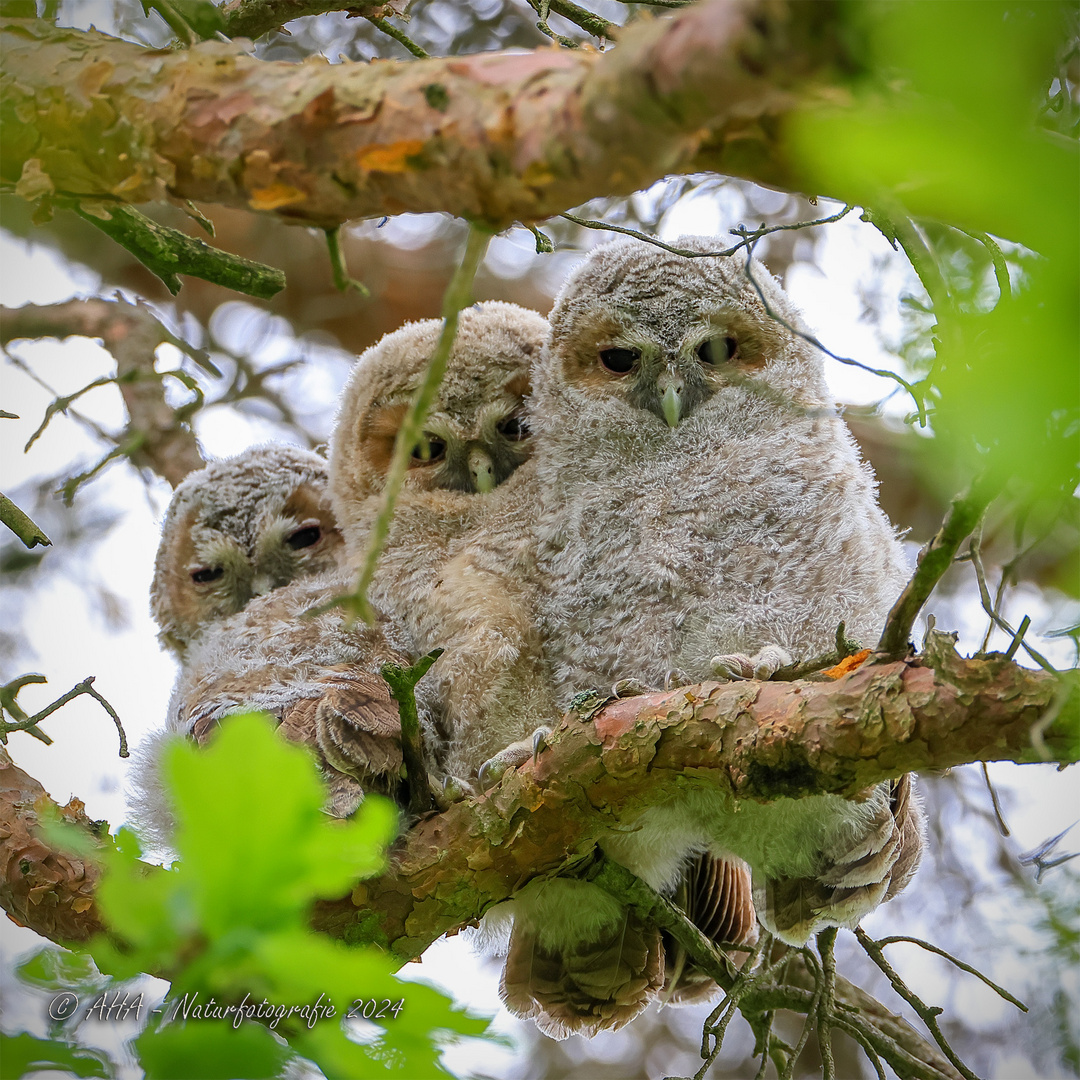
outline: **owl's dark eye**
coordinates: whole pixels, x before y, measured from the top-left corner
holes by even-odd
[[[625,374],[629,373],[641,354],[639,349],[617,348],[612,348],[599,351],[600,364],[606,369],[616,374]]]
[[[290,549],[297,550],[315,545],[321,538],[322,534],[320,526],[309,526],[298,529],[285,539]]]
[[[222,577],[224,571],[222,567],[203,567],[191,572],[191,578],[194,583],[199,584],[208,583],[217,580]]]
[[[531,433],[527,422],[524,417],[517,414],[512,414],[495,425],[498,432],[510,441],[525,441]]]
[[[738,349],[738,341],[733,337],[727,337],[710,339],[702,343],[697,350],[697,357],[703,363],[711,366],[730,361],[735,357]]]
[[[426,433],[422,437],[421,442],[413,449],[412,458],[417,463],[430,464],[444,459],[447,447],[445,440]]]

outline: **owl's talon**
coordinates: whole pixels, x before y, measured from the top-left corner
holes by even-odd
[[[690,684],[694,682],[688,674],[680,669],[672,668],[665,673],[664,688],[667,691],[674,690]]]
[[[546,741],[552,733],[550,727],[538,726],[530,737],[512,743],[483,763],[478,772],[478,778],[481,791],[487,791],[497,783],[508,769],[518,767],[530,760],[535,761],[541,751],[551,745]]]
[[[534,732],[532,738],[533,751],[532,760],[536,762],[542,750],[549,748],[550,744],[547,740],[552,733],[550,728],[540,726]]]
[[[786,650],[774,644],[768,644],[751,656],[742,653],[730,654],[721,654],[713,657],[710,663],[714,674],[719,680],[753,680],[766,681],[781,667],[791,663],[792,659]]]
[[[710,664],[714,676],[718,679],[726,681],[742,681],[751,678],[754,673],[753,665],[749,657],[742,654],[725,654],[715,656],[711,659]]]
[[[644,695],[655,691],[653,689],[635,678],[627,678],[616,681],[613,685],[611,691],[613,697],[620,699]]]
[[[432,780],[430,784],[431,794],[436,806],[440,811],[444,811],[454,804],[477,794],[476,788],[464,779],[450,775],[446,775],[439,784]]]

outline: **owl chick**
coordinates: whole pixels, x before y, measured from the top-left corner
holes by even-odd
[[[342,571],[305,578],[251,601],[245,609],[205,630],[187,652],[169,711],[167,730],[205,741],[228,714],[253,707],[277,716],[284,736],[314,747],[330,788],[328,808],[341,817],[355,809],[366,790],[401,798],[402,756],[397,708],[379,674],[383,663],[407,664],[408,640],[390,619],[373,628],[347,627],[341,610],[331,608],[312,618],[307,613],[352,588],[352,576]],[[443,384],[433,402],[422,452],[418,451],[397,506],[396,522],[407,520],[408,528],[395,528],[389,547],[390,563],[420,577],[443,537],[463,528],[475,509],[475,494],[488,491],[525,459],[530,445],[522,411],[530,357],[541,345],[547,327],[543,317],[508,304],[493,303],[465,312]],[[389,334],[360,358],[345,390],[334,441],[334,489],[353,553],[361,553],[391,458],[395,435],[443,324],[432,319]],[[156,766],[158,749],[150,749],[151,763],[136,774],[135,815],[145,833],[160,839],[172,830]],[[425,745],[433,755],[441,740],[423,692],[419,693]]]
[[[548,323],[540,314],[505,302],[486,302],[462,311],[443,381],[426,420],[423,440],[414,450],[369,598],[405,630],[411,655],[423,655],[442,644],[447,628],[431,598],[442,587],[437,571],[454,543],[467,549],[473,532],[488,515],[487,506],[516,484],[516,472],[531,453],[532,441],[524,401],[530,387],[529,372],[547,337]],[[410,324],[385,337],[361,356],[345,389],[330,446],[330,484],[334,509],[341,523],[348,558],[355,567],[364,554],[369,528],[377,513],[398,430],[441,331],[439,319]],[[478,622],[483,639],[439,659],[420,687],[445,732],[459,697],[480,692],[477,665],[517,635],[528,639],[538,654],[539,640],[527,609],[509,594],[493,593]],[[469,603],[483,603],[482,586],[474,581]],[[468,772],[458,754],[449,771],[462,777]],[[511,741],[494,737],[489,755]],[[530,685],[547,685],[535,678]]]
[[[297,578],[329,571],[341,565],[344,549],[329,503],[326,462],[314,453],[286,445],[267,445],[250,449],[235,457],[215,462],[190,475],[176,488],[164,519],[151,590],[151,611],[160,629],[159,641],[181,658],[193,638],[209,623],[240,611],[252,599]]]
[[[129,805],[138,833],[158,846],[168,846],[174,823],[160,774],[160,758],[171,736],[184,735],[205,746],[229,715],[248,710],[266,711],[278,721],[281,736],[313,749],[327,785],[327,811],[341,818],[355,811],[367,791],[402,798],[402,758],[398,710],[380,673],[383,663],[408,664],[391,624],[347,626],[339,608],[311,614],[350,588],[351,578],[341,571],[300,579],[251,601],[244,610],[211,625],[190,644],[172,695],[164,730],[153,736],[138,760],[129,785]]]
[[[636,241],[618,241],[595,250],[563,287],[551,315],[551,340],[534,371],[530,416],[535,442],[527,494],[456,555],[454,581],[483,574],[494,592],[502,561],[520,566],[521,532],[529,532],[537,566],[531,580],[503,573],[500,589],[534,610],[559,705],[576,692],[631,678],[654,686],[722,677],[766,676],[790,658],[805,658],[830,648],[840,621],[861,640],[874,641],[907,574],[895,533],[876,504],[874,480],[830,402],[821,359],[801,334],[802,322],[765,268],[733,259],[681,257]],[[821,925],[852,924],[912,870],[919,849],[918,807],[906,786],[880,785],[859,802],[827,797],[735,807],[720,794],[693,790],[681,803],[649,808],[630,831],[605,840],[603,848],[658,889],[671,889],[695,851],[745,858],[753,869],[761,919],[782,937],[800,942]],[[617,1026],[642,1008],[665,976],[652,959],[658,950],[626,910],[579,882],[554,881],[528,887],[519,895],[502,993],[510,1008],[557,1035]],[[509,688],[501,704],[507,718],[529,716],[520,665],[513,680],[505,672],[525,654],[506,649],[489,659],[488,683]],[[483,750],[487,703],[458,707],[462,741]],[[678,244],[704,253],[722,246],[711,239],[683,238]],[[468,602],[468,589],[443,600],[443,615]]]

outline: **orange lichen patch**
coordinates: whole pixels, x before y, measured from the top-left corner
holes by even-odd
[[[403,173],[410,169],[408,159],[417,155],[423,150],[424,142],[418,139],[407,139],[388,144],[379,144],[367,146],[356,152],[356,163],[363,170],[390,173]]]
[[[305,201],[307,197],[306,193],[288,184],[278,183],[253,191],[249,201],[251,208],[255,210],[271,210]]]
[[[834,667],[824,670],[823,674],[833,679],[838,679],[860,667],[870,654],[871,649],[863,649],[847,657]]]

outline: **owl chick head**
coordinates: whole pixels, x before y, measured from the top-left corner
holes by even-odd
[[[176,488],[164,519],[151,590],[151,608],[162,644],[182,656],[190,640],[207,624],[240,611],[252,597],[262,595],[297,578],[335,569],[343,557],[343,543],[328,500],[326,462],[315,453],[285,445],[266,445],[211,464],[189,476]]]
[[[469,494],[487,492],[505,480],[528,456],[530,444],[523,399],[530,389],[529,365],[540,352],[547,335],[547,321],[539,314],[508,303],[490,301],[462,311],[444,378],[425,421],[422,441],[413,450],[404,491],[448,491]],[[331,487],[335,508],[347,532],[350,521],[364,499],[383,490],[398,433],[442,329],[441,319],[412,322],[389,334],[361,355],[345,388],[331,442],[330,461]]]
[[[754,395],[792,400],[803,406],[822,404],[827,397],[822,364],[812,346],[788,328],[803,329],[801,319],[772,275],[759,263],[741,254],[729,257],[682,257],[639,240],[623,239],[596,248],[565,283],[551,312],[551,345],[534,373],[538,423],[545,415],[564,416],[569,406],[581,426],[589,426],[598,407],[607,422],[638,428],[677,429],[710,402],[733,405]],[[721,250],[722,239],[690,236],[676,240],[676,247],[703,252]]]

